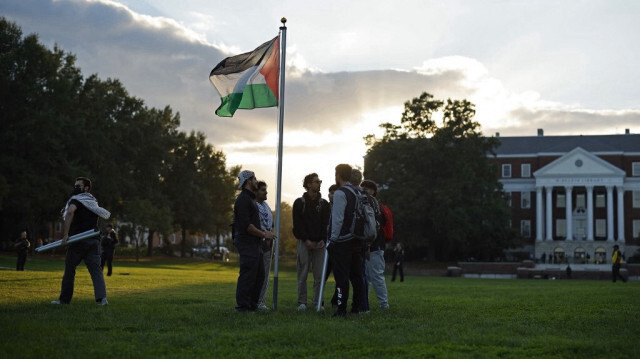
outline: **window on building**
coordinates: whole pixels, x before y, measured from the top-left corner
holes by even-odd
[[[194,240],[194,246],[198,246],[199,242],[199,239],[196,237]]]
[[[504,197],[508,207],[512,207],[512,193],[510,192],[505,192],[505,197]]]
[[[566,220],[564,219],[556,219],[556,237],[565,237],[566,235]]]
[[[634,239],[640,238],[640,220],[633,220],[633,231],[632,235]]]
[[[559,208],[564,208],[566,207],[566,203],[565,194],[563,193],[558,193],[556,196],[556,207]]]
[[[527,163],[528,164],[521,164],[521,177],[526,178],[531,177],[531,165]]]
[[[579,208],[586,208],[586,198],[585,194],[577,194],[576,197],[576,207]]]
[[[502,167],[502,177],[505,178],[509,178],[512,176],[511,173],[511,164],[503,164]]]
[[[633,162],[632,165],[632,176],[636,177],[639,176],[640,176],[640,162]]]
[[[601,237],[599,238],[606,237],[606,219],[596,219],[595,222],[596,229],[595,234],[596,237]]]
[[[530,238],[531,236],[531,221],[529,220],[521,220],[521,234],[523,238]]]
[[[640,191],[633,191],[633,196],[632,194],[633,200],[633,208],[640,208]]]
[[[531,192],[521,192],[521,208],[526,209],[531,208]]]
[[[604,208],[605,206],[605,194],[603,193],[597,193],[595,197],[595,206],[598,208]]]

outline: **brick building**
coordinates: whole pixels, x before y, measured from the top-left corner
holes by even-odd
[[[640,243],[640,135],[630,134],[628,130],[622,135],[564,136],[545,136],[540,128],[537,136],[499,137],[501,144],[496,150],[496,157],[490,157],[498,164],[500,180],[508,197],[512,213],[512,225],[525,239],[529,238],[535,259],[544,257],[583,259],[592,262],[610,258],[613,245],[618,244],[624,253],[626,249],[634,251]]]

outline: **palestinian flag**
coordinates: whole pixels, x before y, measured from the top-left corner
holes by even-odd
[[[259,46],[253,51],[224,59],[210,72],[210,81],[221,96],[221,105],[214,111],[219,117],[232,117],[237,109],[249,109],[267,107],[273,107],[278,105],[279,63],[279,38],[277,37]]]

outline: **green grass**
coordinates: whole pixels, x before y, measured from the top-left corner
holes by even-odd
[[[0,269],[0,358],[299,358],[312,357],[335,358],[496,358],[591,358],[640,358],[640,282],[614,283],[608,281],[526,280],[501,280],[425,277],[408,276],[404,283],[388,281],[391,310],[378,310],[376,297],[371,293],[372,313],[341,319],[330,318],[333,310],[297,312],[295,271],[289,266],[280,271],[278,310],[253,314],[234,313],[237,264],[172,260],[116,261],[113,277],[106,277],[109,305],[102,307],[95,306],[90,278],[83,264],[79,265],[73,302],[67,306],[53,306],[48,303],[58,296],[63,264],[60,258],[38,257],[28,259],[25,272]],[[0,267],[14,268],[15,257],[0,256]],[[267,298],[271,307],[271,292]]]

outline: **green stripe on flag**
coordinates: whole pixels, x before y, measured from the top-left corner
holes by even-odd
[[[265,84],[247,84],[244,89],[244,93],[233,93],[221,98],[221,104],[215,112],[217,116],[226,117],[232,117],[237,109],[248,109],[268,107],[273,107],[278,105],[278,101],[269,87]]]

